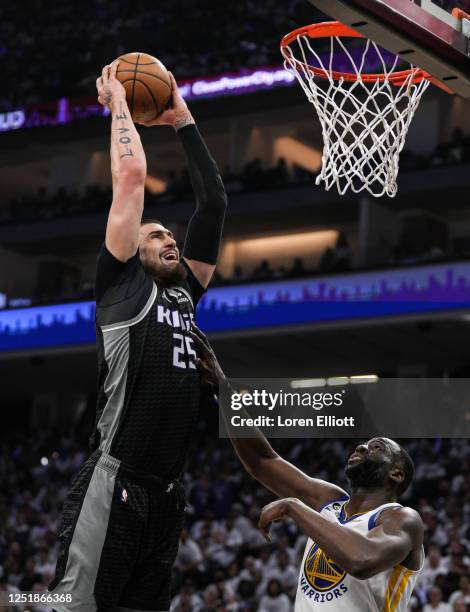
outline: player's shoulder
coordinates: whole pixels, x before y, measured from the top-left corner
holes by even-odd
[[[422,531],[424,527],[422,519],[419,513],[414,509],[410,507],[397,505],[397,506],[384,509],[381,513],[377,520],[376,525],[392,526],[407,530],[418,531]]]
[[[107,245],[106,242],[103,241],[98,252],[97,260],[98,266],[101,264],[107,266],[111,266],[117,269],[123,269],[135,266],[141,266],[139,251],[138,250],[132,255],[128,257],[124,260],[117,257]]]
[[[125,262],[119,261],[103,244],[98,257],[97,271],[95,280],[96,318],[98,325],[104,329],[118,324],[126,326],[140,320],[142,314],[148,312],[156,296],[157,290],[156,285],[141,264],[138,252],[131,258]]]

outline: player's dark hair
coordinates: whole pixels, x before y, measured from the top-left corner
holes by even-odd
[[[158,224],[163,225],[163,223],[159,220],[150,218],[146,218],[141,220],[141,224],[139,225],[143,226],[149,224]]]
[[[400,466],[404,473],[404,480],[399,484],[397,488],[397,492],[400,497],[403,493],[407,490],[411,483],[414,477],[415,473],[415,468],[414,463],[411,457],[408,453],[404,448],[400,446],[400,450],[397,453],[397,459]]]

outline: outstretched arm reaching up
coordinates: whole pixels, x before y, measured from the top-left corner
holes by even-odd
[[[170,73],[172,85],[172,94],[171,107],[154,120],[143,124],[147,126],[168,125],[174,127],[180,139],[186,154],[193,191],[196,201],[196,209],[189,222],[186,237],[183,253],[183,257],[195,276],[203,287],[207,287],[214,272],[217,261],[227,202],[224,186],[216,163],[211,155],[179,90],[173,75]]]
[[[267,488],[280,497],[294,497],[300,499],[309,507],[317,510],[330,501],[347,497],[346,492],[339,487],[319,479],[311,478],[292,464],[278,455],[258,428],[252,427],[251,438],[237,438],[231,437],[232,444],[243,465],[249,473]],[[194,324],[190,335],[195,342],[198,354],[196,364],[202,375],[204,381],[214,386],[228,386],[228,381],[206,337]],[[249,417],[241,411],[237,412],[243,417]],[[223,411],[223,416],[226,420],[229,416]]]
[[[120,261],[125,262],[137,253],[140,224],[143,212],[144,200],[144,189],[146,174],[146,159],[139,135],[132,120],[127,104],[125,91],[122,85],[116,77],[116,72],[119,62],[115,61],[112,65],[103,67],[102,75],[97,79],[98,101],[109,108],[112,117],[111,128],[111,167],[113,187],[113,199],[108,218],[106,233],[106,246],[113,256]]]

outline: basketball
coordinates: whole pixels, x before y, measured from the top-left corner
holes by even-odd
[[[119,64],[116,75],[126,90],[126,99],[134,122],[146,122],[154,119],[164,111],[168,104],[171,96],[171,82],[169,74],[164,65],[157,58],[145,53],[133,52],[122,55],[118,58]]]

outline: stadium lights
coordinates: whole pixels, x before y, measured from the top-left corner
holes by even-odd
[[[326,386],[327,382],[325,378],[317,378],[315,379],[308,379],[292,380],[290,383],[291,388],[296,389],[303,388],[322,387]]]
[[[165,192],[167,188],[167,182],[157,177],[147,174],[145,181],[145,186],[153,195],[157,195]]]
[[[378,382],[379,378],[377,375],[373,374],[369,375],[363,375],[351,376],[350,379],[350,383],[353,384],[359,384],[374,383]]]
[[[321,170],[322,164],[322,154],[321,150],[314,148],[303,143],[297,139],[286,136],[276,138],[274,145],[274,154],[275,158],[282,158],[286,159],[287,163],[291,165],[295,164],[311,172],[317,173]]]
[[[369,384],[378,382],[379,378],[376,374],[369,374],[365,375],[339,376],[326,378],[296,379],[290,381],[290,387],[295,389],[311,388],[329,386],[345,386],[351,384]]]
[[[320,259],[325,250],[334,246],[338,238],[338,230],[320,230],[305,232],[274,234],[270,236],[261,236],[254,238],[243,238],[235,240],[228,240],[224,242],[220,256],[218,268],[221,274],[230,274],[233,268],[234,262],[247,269],[252,269],[257,261],[264,259],[268,259],[272,265],[282,265],[294,252],[297,257],[302,258],[307,265],[316,265]]]
[[[327,379],[327,385],[330,386],[343,386],[349,384],[349,377],[345,376],[337,376],[335,377],[331,377]]]

